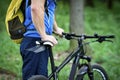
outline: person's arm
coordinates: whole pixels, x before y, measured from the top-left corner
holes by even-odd
[[[54,18],[54,26],[53,27],[54,33],[60,36],[62,36],[62,32],[64,32],[64,30],[62,28],[58,27],[56,20]]]
[[[44,15],[45,9],[44,8],[45,0],[31,0],[31,8],[32,20],[35,26],[35,27],[40,35],[42,40],[46,41],[44,40],[51,41],[54,45],[57,44],[57,40],[52,36],[46,34],[45,30],[44,19]]]
[[[41,36],[42,37],[46,36],[45,30],[44,19],[44,6],[45,0],[31,0],[31,8],[32,20],[37,30]]]

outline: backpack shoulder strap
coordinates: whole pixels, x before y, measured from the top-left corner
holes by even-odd
[[[48,11],[48,7],[47,0],[45,0],[44,9],[45,7],[45,13],[46,11],[48,18],[49,16]]]
[[[20,8],[23,14],[23,15],[25,19],[25,14],[26,6],[27,8],[30,4],[31,6],[31,0],[28,0],[28,3],[27,5],[26,2],[27,0],[22,0],[22,4],[21,4]]]
[[[23,15],[25,19],[25,12],[26,0],[23,0],[21,5],[20,8],[23,14]]]

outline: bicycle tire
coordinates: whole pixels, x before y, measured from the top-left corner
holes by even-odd
[[[93,72],[93,77],[94,79],[92,80],[109,80],[108,77],[107,73],[104,68],[97,64],[93,64],[95,65],[91,65]],[[88,70],[88,67],[84,65],[80,68],[81,69],[77,71],[79,72],[78,75],[80,75],[76,77],[76,80],[90,80]],[[87,70],[85,70],[86,68]],[[82,76],[81,74],[82,72]]]

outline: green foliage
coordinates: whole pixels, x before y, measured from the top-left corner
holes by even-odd
[[[6,11],[7,6],[8,8],[8,2],[9,4],[10,0],[3,0],[5,1],[0,1],[0,32],[2,29],[3,26],[4,28],[4,22]]]
[[[113,43],[109,43],[105,42],[101,44],[97,43],[98,44],[92,44],[90,45],[92,50],[93,52],[94,50],[93,59],[94,61],[99,63],[103,65],[107,71],[109,75],[110,79],[111,80],[116,80],[120,79],[119,74],[120,76],[120,71],[119,67],[120,67],[118,64],[120,64],[120,56],[119,58],[120,54],[119,55],[120,51],[119,49],[120,45],[119,46],[120,33],[119,35],[120,30],[119,28],[120,24],[118,23],[120,20],[120,12],[119,10],[120,6],[118,6],[120,3],[118,5],[118,2],[115,2],[116,6],[115,4],[113,10],[108,10],[108,9],[104,7],[106,6],[100,6],[104,4],[97,3],[96,8],[92,9],[88,7],[85,10],[85,29],[87,34],[92,34],[97,33],[103,35],[107,35],[111,34],[115,35],[115,39],[113,39]]]

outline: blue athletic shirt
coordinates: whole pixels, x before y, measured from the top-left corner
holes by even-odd
[[[54,1],[55,0],[47,0],[48,11],[49,17],[45,11],[44,17],[44,21],[46,33],[49,35],[51,35],[53,31],[54,15],[56,5]],[[28,8],[26,4],[26,10],[25,14],[25,18],[26,16],[24,23],[24,24],[26,27],[26,32],[24,34],[25,37],[38,37],[39,39],[40,36],[38,32],[37,32],[33,23],[32,24],[31,10],[31,6],[28,6]],[[27,1],[26,3],[27,5],[28,1],[28,0]]]

